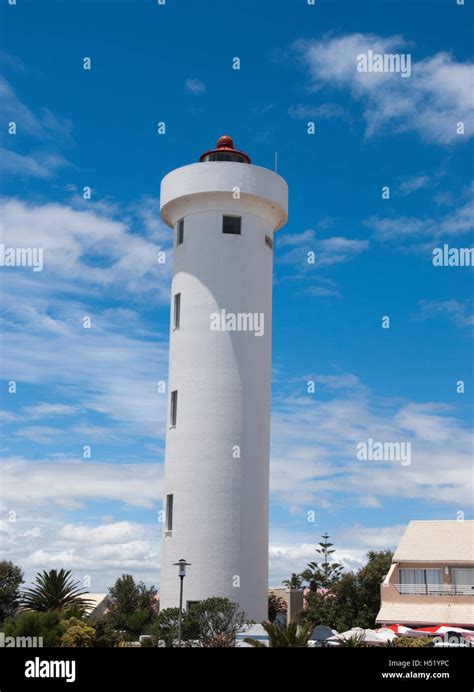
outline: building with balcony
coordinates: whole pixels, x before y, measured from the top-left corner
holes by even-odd
[[[394,555],[392,565],[381,586],[381,607],[376,621],[381,625],[402,624],[409,626],[427,626],[443,624],[461,627],[474,628],[474,521],[454,521],[411,521],[408,526]]]

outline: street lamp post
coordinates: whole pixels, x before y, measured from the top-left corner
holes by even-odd
[[[178,572],[180,580],[180,589],[179,608],[178,631],[178,647],[181,648],[182,634],[182,616],[183,594],[183,582],[186,575],[186,567],[191,566],[189,562],[188,564],[185,559],[181,559],[176,563],[172,563],[176,566],[178,566]]]

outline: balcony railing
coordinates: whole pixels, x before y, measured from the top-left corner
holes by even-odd
[[[393,584],[400,595],[417,595],[440,596],[446,595],[459,596],[474,595],[474,585],[436,584]]]

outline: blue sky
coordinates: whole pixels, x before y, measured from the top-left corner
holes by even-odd
[[[44,269],[2,267],[2,362],[3,472],[0,538],[8,556],[23,566],[28,579],[39,569],[66,566],[93,591],[103,591],[124,571],[155,584],[159,582],[160,524],[166,397],[157,393],[157,382],[167,379],[168,305],[171,271],[171,234],[159,218],[159,183],[168,170],[193,162],[225,132],[258,164],[272,168],[277,150],[279,171],[290,184],[290,216],[275,241],[270,566],[271,584],[305,567],[322,532],[329,531],[347,568],[360,567],[368,550],[395,546],[408,520],[472,518],[472,267],[433,267],[432,250],[446,243],[458,249],[472,246],[472,7],[447,0],[432,2],[318,2],[311,7],[303,0],[188,2],[34,2],[19,0],[17,6],[2,6],[1,103],[2,241],[6,246],[44,248]],[[413,443],[411,464],[357,461],[356,445],[368,439]],[[412,75],[357,73],[356,56],[367,51],[411,54]],[[156,262],[159,250],[167,252],[166,264]],[[165,121],[166,135],[157,135],[157,123]],[[92,70],[83,70],[83,57],[91,57]],[[92,187],[92,199],[83,199],[83,187]],[[307,381],[316,381],[316,393],[308,394]],[[382,316],[390,316],[390,329],[382,329]],[[240,70],[231,69],[234,57],[240,57]],[[315,122],[316,134],[308,135],[308,122]],[[84,445],[91,446],[91,458],[83,458]],[[315,252],[316,262],[308,265],[307,252]],[[382,187],[390,188],[390,199],[382,199]],[[10,381],[16,381],[16,393],[7,393]],[[7,134],[13,120],[18,133]]]

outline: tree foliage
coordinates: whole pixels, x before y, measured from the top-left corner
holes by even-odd
[[[374,627],[376,618],[380,607],[380,585],[389,569],[393,554],[388,550],[382,551],[372,551],[367,554],[368,560],[367,564],[356,573],[348,572],[342,575],[332,586],[330,590],[323,592],[310,592],[307,597],[307,606],[303,615],[304,620],[314,625],[323,624],[335,629],[340,632],[357,626],[365,629]]]
[[[182,613],[182,628],[181,632],[182,646],[188,646],[212,648],[226,648],[235,646],[236,635],[245,623],[245,614],[239,610],[239,605],[226,598],[220,597],[211,597],[193,605],[189,610]],[[151,629],[155,645],[162,641],[166,647],[174,647],[178,645],[179,608],[168,608],[160,612],[155,623]]]
[[[153,640],[154,645],[157,646],[161,643],[166,647],[170,648],[178,646],[179,630],[179,608],[174,607],[161,610],[150,630]],[[197,624],[190,616],[189,612],[183,611],[182,618],[181,634],[182,646],[189,646],[198,638],[199,634]]]
[[[4,622],[8,617],[13,616],[18,607],[20,599],[20,588],[23,581],[23,573],[20,567],[9,561],[3,559],[0,563],[0,623]]]
[[[221,597],[211,597],[200,602],[194,605],[190,611],[190,616],[196,624],[199,633],[198,640],[198,645],[202,647],[213,648],[231,647],[235,646],[236,634],[242,627],[246,621],[245,614],[239,610],[239,605],[227,598]]]
[[[95,629],[95,639],[94,646],[98,648],[111,648],[117,646],[125,639],[126,633],[117,630],[108,614],[90,617],[87,622]]]
[[[78,648],[91,647],[94,645],[96,632],[95,629],[82,620],[74,617],[73,617],[63,623],[65,631],[61,638],[61,647],[73,647]]]
[[[286,601],[282,598],[271,592],[268,597],[268,618],[271,623],[273,623],[279,613],[286,614],[288,606]]]
[[[57,611],[43,612],[25,611],[10,619],[5,622],[4,629],[5,636],[20,637],[43,637],[43,646],[48,647],[52,647],[59,646],[61,638],[64,633],[65,628],[61,613]]]
[[[288,579],[282,580],[282,584],[288,588],[297,590],[301,589],[304,580],[301,574],[292,573],[291,577]]]
[[[135,637],[146,632],[156,616],[158,609],[158,603],[156,599],[157,591],[154,586],[148,587],[142,582],[136,583],[132,575],[123,574],[109,590],[112,601],[107,615],[112,627],[119,631],[125,632],[130,636]]]
[[[329,540],[329,536],[327,533],[322,536],[323,540],[319,543],[319,547],[315,550],[323,559],[323,563],[312,562],[308,563],[306,570],[303,571],[301,575],[311,591],[315,592],[319,589],[329,589],[339,580],[342,574],[343,568],[341,564],[335,562],[331,562],[331,557],[334,552],[333,545]]]

